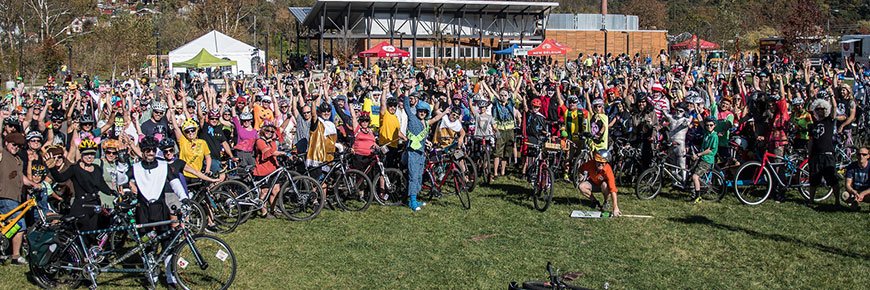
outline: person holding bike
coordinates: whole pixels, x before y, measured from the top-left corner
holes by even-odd
[[[584,196],[592,201],[595,206],[601,210],[606,210],[608,207],[608,196],[609,194],[613,204],[612,211],[614,217],[622,215],[618,207],[617,192],[617,188],[614,174],[608,160],[610,153],[606,150],[597,150],[592,159],[581,165],[580,170],[586,178],[579,185],[579,189]],[[604,204],[600,204],[593,194],[595,192],[599,192],[603,193]]]
[[[692,170],[693,191],[689,199],[696,203],[701,201],[700,193],[701,187],[700,178],[708,173],[713,167],[719,146],[718,134],[715,130],[717,125],[717,121],[713,116],[705,118],[704,122],[706,133],[702,141],[700,150],[702,151],[692,155],[692,159],[697,161]]]
[[[78,222],[81,230],[90,230],[97,229],[99,222],[99,211],[101,204],[98,192],[112,193],[116,192],[111,189],[102,177],[103,168],[94,163],[98,145],[93,141],[89,139],[84,139],[79,143],[78,150],[81,156],[80,160],[62,172],[57,171],[62,164],[64,159],[59,156],[50,156],[46,162],[51,174],[53,180],[57,182],[64,182],[68,180],[72,180],[75,194],[70,210],[70,215],[78,217]]]
[[[407,164],[408,172],[409,176],[408,181],[408,193],[409,199],[408,206],[415,212],[421,210],[425,203],[417,201],[417,196],[422,187],[422,178],[424,167],[426,163],[426,147],[432,144],[428,141],[429,127],[435,122],[443,116],[444,112],[440,112],[437,117],[427,121],[427,118],[431,111],[429,104],[419,99],[414,109],[416,114],[408,116],[408,124],[406,136],[408,140],[406,149],[403,156],[403,162]],[[406,112],[411,112],[410,96],[404,98],[403,103]]]
[[[528,113],[525,125],[526,141],[527,143],[537,145],[541,144],[547,140],[547,128],[546,117],[541,113],[542,101],[538,98],[531,100],[531,109]],[[525,177],[528,166],[532,164],[537,153],[532,150],[528,150],[525,155],[526,156],[522,172]]]
[[[277,156],[286,156],[286,152],[278,151],[278,141],[276,135],[276,126],[269,121],[265,121],[262,126],[260,132],[260,137],[255,143],[255,160],[256,164],[252,175],[257,182],[264,179],[271,173],[278,169]],[[276,182],[271,190],[267,186],[268,182],[262,183],[266,188],[260,188],[260,199],[265,201],[268,195],[269,204],[274,204],[275,200],[280,189],[281,184]],[[268,211],[269,207],[263,207],[260,213],[260,217],[275,218]]]
[[[21,133],[13,132],[5,136],[3,149],[0,153],[0,175],[3,179],[3,186],[0,186],[0,213],[4,214],[10,212],[19,206],[21,197],[21,191],[25,185],[37,188],[41,186],[30,181],[25,174],[24,162],[20,158],[19,153],[25,144],[25,137]],[[16,234],[11,238],[12,254],[11,258],[13,264],[27,264],[27,260],[20,255],[21,248],[23,241],[23,233],[26,229],[25,219],[21,218],[17,223],[20,228]],[[22,213],[17,213],[16,217]]]

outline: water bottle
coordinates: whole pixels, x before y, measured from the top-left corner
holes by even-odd
[[[21,228],[19,224],[17,222],[5,235],[7,239],[11,239],[20,229]]]
[[[607,211],[603,211],[601,214],[602,219],[603,218],[607,218],[611,217],[611,213]]]
[[[603,286],[603,289],[607,290],[610,287],[609,282],[605,282]]]
[[[144,235],[141,239],[143,244],[154,238],[158,235],[157,234],[156,232],[152,230]]]

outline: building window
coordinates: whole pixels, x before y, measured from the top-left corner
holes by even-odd
[[[487,47],[482,47],[479,56],[484,58],[488,58],[491,57],[491,49]]]
[[[430,47],[417,47],[414,52],[416,57],[421,58],[431,58],[432,56],[432,48]]]
[[[441,47],[443,48],[439,48],[439,57],[453,57],[453,51],[452,47]]]
[[[473,48],[469,47],[462,47],[460,48],[459,49],[459,56],[462,57],[473,57]]]

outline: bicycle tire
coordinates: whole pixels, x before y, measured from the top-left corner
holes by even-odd
[[[206,227],[207,221],[207,217],[204,211],[200,205],[194,202],[184,200],[182,207],[186,207],[186,214],[183,218],[183,224],[194,234],[199,234],[203,233]]]
[[[557,286],[548,285],[551,283],[548,281],[527,281],[522,283],[522,288],[528,290],[550,290],[557,289],[580,290],[591,290],[588,288],[564,284]]]
[[[354,169],[348,169],[343,176],[340,177],[333,186],[334,195],[338,206],[342,209],[348,211],[365,211],[371,203],[374,193],[374,188],[370,179],[361,171]]]
[[[245,223],[250,217],[253,211],[256,211],[249,205],[242,205],[238,199],[241,195],[251,191],[250,187],[244,183],[238,180],[226,180],[212,187],[211,191],[225,192],[230,194],[236,199],[236,203],[240,208],[239,224]],[[254,196],[250,196],[245,199],[250,199],[259,195],[259,191],[253,193]]]
[[[197,197],[199,205],[205,210],[207,218],[211,218],[214,225],[206,228],[206,232],[224,234],[233,232],[242,222],[242,208],[238,203],[235,195],[230,192],[215,190],[210,190],[204,193],[210,197],[202,196]]]
[[[376,175],[372,181],[375,187],[375,199],[380,205],[395,206],[402,205],[403,198],[407,193],[407,180],[404,175],[400,170],[393,168],[387,168],[384,172]],[[383,186],[379,184],[381,178],[384,178],[384,182]]]
[[[279,193],[278,202],[278,207],[287,218],[292,221],[305,221],[310,220],[319,215],[326,202],[326,196],[318,181],[308,176],[302,175],[292,178],[293,186],[289,183],[283,185]]]
[[[477,167],[474,161],[468,156],[465,156],[460,159],[465,162],[465,170],[464,174],[467,179],[466,186],[468,192],[473,192],[477,185],[478,180],[478,176]],[[457,163],[457,168],[461,168],[459,163]]]
[[[661,171],[659,167],[651,167],[641,173],[636,182],[634,187],[636,198],[643,200],[650,200],[656,197],[661,191],[662,186]]]
[[[485,150],[482,160],[478,161],[481,166],[478,166],[481,168],[481,172],[483,180],[483,184],[488,185],[492,184],[492,168],[493,164],[492,163],[491,154],[489,150]]]
[[[58,288],[75,289],[85,280],[84,271],[66,270],[60,268],[57,264],[70,265],[76,267],[80,267],[84,266],[84,253],[73,238],[70,238],[61,248],[60,250],[54,253],[45,267],[40,267],[34,263],[29,263],[30,275],[42,289],[54,289]],[[64,279],[59,279],[59,277],[67,277],[62,275],[67,273],[69,277]]]
[[[809,200],[809,179],[808,164],[804,164],[800,169],[799,176],[799,183],[798,190],[800,194],[804,200]],[[833,188],[827,185],[826,181],[822,178],[822,188],[827,188],[826,193],[820,196],[814,197],[814,202],[821,202],[829,198],[833,193]]]
[[[587,161],[586,158],[585,154],[581,153],[577,155],[577,159],[572,167],[572,169],[571,178],[575,188],[579,188],[580,182],[580,178],[583,174],[580,169],[583,164]]]
[[[700,193],[701,198],[706,201],[718,202],[724,197],[726,186],[724,176],[719,172],[714,170],[710,170],[702,177],[701,184],[703,185],[702,190]]]
[[[533,196],[533,202],[535,209],[541,212],[545,212],[550,206],[552,202],[553,192],[553,170],[545,162],[540,164],[538,171],[536,182],[533,186],[534,187]]]
[[[462,207],[467,210],[471,208],[471,203],[470,194],[467,190],[467,186],[465,183],[466,178],[462,172],[455,168],[452,172],[452,185],[454,192],[458,197],[460,201]]]
[[[769,196],[772,190],[772,183],[771,174],[767,168],[763,167],[761,163],[753,161],[742,164],[738,169],[734,179],[733,184],[737,198],[743,203],[747,205],[757,205],[763,203]],[[759,176],[759,169],[761,172]]]
[[[232,250],[227,243],[217,237],[206,235],[197,235],[192,237],[193,241],[183,242],[177,245],[173,251],[171,262],[171,270],[180,286],[184,289],[228,289],[232,284],[236,276],[237,266],[236,258]],[[197,264],[198,262],[191,245],[195,246],[195,251],[200,253],[200,257],[207,263],[206,267]],[[207,282],[213,282],[217,281],[218,285],[207,286],[201,285]],[[211,272],[217,270],[215,274],[210,275],[206,275],[206,271]]]
[[[633,186],[634,183],[637,176],[637,171],[639,167],[639,163],[636,159],[632,158],[625,158],[627,159],[621,160],[616,171],[618,174],[616,178],[618,185],[623,186]]]

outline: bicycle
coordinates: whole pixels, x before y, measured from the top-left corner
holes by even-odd
[[[457,156],[450,156],[446,158],[444,156],[453,144],[444,150],[435,148],[431,149],[426,165],[424,169],[421,187],[421,192],[428,192],[427,199],[432,200],[442,196],[442,189],[446,189],[450,190],[450,187],[445,188],[445,185],[449,185],[448,180],[452,184],[452,194],[456,194],[459,198],[462,207],[467,210],[471,208],[471,201],[469,192],[467,191],[466,178],[459,165]]]
[[[217,233],[224,234],[233,232],[241,222],[240,215],[241,207],[237,202],[233,201],[235,197],[232,193],[223,191],[214,190],[210,190],[205,182],[197,179],[188,183],[188,190],[194,203],[202,210],[205,218],[211,223],[205,227],[205,230],[211,233]]]
[[[470,155],[471,159],[475,160],[475,167],[480,170],[478,177],[483,177],[483,184],[491,184],[493,173],[493,165],[492,152],[494,144],[494,136],[489,135],[487,136],[475,136],[471,138],[472,142],[471,143],[472,147],[465,147],[468,148],[475,148]]]
[[[582,133],[581,136],[582,141],[579,142],[582,144],[575,144],[579,150],[575,156],[575,160],[571,168],[570,175],[575,188],[579,188],[579,186],[582,181],[583,172],[580,171],[580,167],[588,161],[592,159],[594,144],[593,145],[592,135],[589,133]]]
[[[809,199],[809,185],[808,158],[799,159],[797,153],[784,157],[765,151],[760,162],[752,161],[742,164],[735,175],[733,183],[736,195],[741,202],[748,205],[757,205],[763,203],[774,189],[784,189],[797,188],[804,199]],[[818,202],[828,198],[834,190],[830,188],[827,193],[813,199]],[[827,187],[826,183],[821,187]],[[802,160],[798,164],[797,160]]]
[[[177,279],[178,284],[185,289],[198,288],[228,289],[232,284],[237,270],[236,258],[231,248],[219,238],[207,235],[194,235],[181,221],[171,220],[142,224],[135,224],[131,221],[126,224],[98,230],[82,231],[77,228],[76,217],[65,217],[61,223],[50,225],[40,230],[54,234],[54,239],[40,246],[48,249],[41,263],[30,263],[31,276],[42,288],[77,288],[83,281],[89,281],[91,290],[98,287],[97,276],[102,273],[139,273],[144,275],[150,289],[154,289],[159,276],[160,267],[168,258],[170,263],[164,267]],[[109,233],[125,231],[136,245],[122,255],[113,255],[113,252],[95,252],[88,250],[84,236]],[[182,224],[159,235],[146,234],[150,239],[141,236],[138,230],[173,225]],[[120,263],[137,254],[142,262],[142,268],[123,268]],[[162,242],[167,242],[161,253],[155,258],[156,251],[149,250],[158,246]],[[50,251],[53,245],[56,250]]]
[[[547,139],[542,138],[540,144],[526,143],[531,153],[535,154],[535,158],[528,168],[526,177],[532,186],[533,190],[530,196],[533,200],[534,208],[542,212],[546,211],[552,203],[553,191],[553,169],[550,165],[549,161],[552,156],[560,153],[561,149],[556,143],[554,149],[553,146],[547,146]]]
[[[659,152],[654,158],[652,166],[641,173],[637,179],[634,187],[636,197],[642,200],[650,200],[656,197],[660,192],[666,180],[661,176],[668,177],[671,188],[687,192],[694,188],[690,183],[692,172],[689,168],[685,168],[672,164],[666,160],[669,146],[661,146],[666,148]],[[701,189],[699,193],[701,199],[708,201],[720,201],[724,196],[726,185],[723,174],[715,166],[700,177]],[[694,162],[705,162],[699,159]]]
[[[640,167],[640,149],[633,147],[627,139],[622,137],[616,137],[614,143],[612,143],[614,155],[613,170],[615,174],[616,181],[618,185],[627,186],[633,186],[634,183],[637,177],[637,172]]]
[[[223,201],[228,206],[239,205],[240,209],[239,213],[228,211],[232,218],[238,218],[240,223],[247,221],[252,213],[269,207],[268,200],[260,200],[260,188],[272,189],[276,184],[280,185],[278,195],[275,200],[279,211],[285,215],[289,220],[298,221],[311,220],[319,214],[325,203],[325,194],[320,187],[319,182],[310,177],[296,174],[287,169],[286,162],[279,162],[280,166],[276,170],[259,180],[255,180],[250,174],[243,175],[241,180],[231,179],[222,182],[212,187],[211,192],[226,192],[233,198]],[[243,181],[253,185],[249,188]]]
[[[374,195],[374,187],[371,181],[366,174],[361,171],[350,168],[348,159],[351,153],[348,151],[344,152],[336,152],[335,159],[324,164],[306,169],[302,176],[318,177],[314,179],[327,190],[324,191],[332,193],[326,197],[329,203],[334,203],[343,210],[350,211],[365,211],[371,203]]]
[[[407,191],[407,180],[401,170],[394,168],[385,168],[383,161],[386,153],[376,146],[373,146],[372,159],[362,171],[369,177],[372,182],[377,182],[376,188],[375,201],[382,205],[401,205],[404,197]]]
[[[551,262],[548,262],[546,267],[549,278],[548,281],[529,281],[523,282],[521,287],[515,282],[510,282],[508,289],[511,290],[559,290],[563,289],[572,290],[589,290],[589,288],[580,287],[567,284],[564,282],[564,278],[555,273],[559,271],[554,271]],[[561,276],[567,276],[567,274]]]

